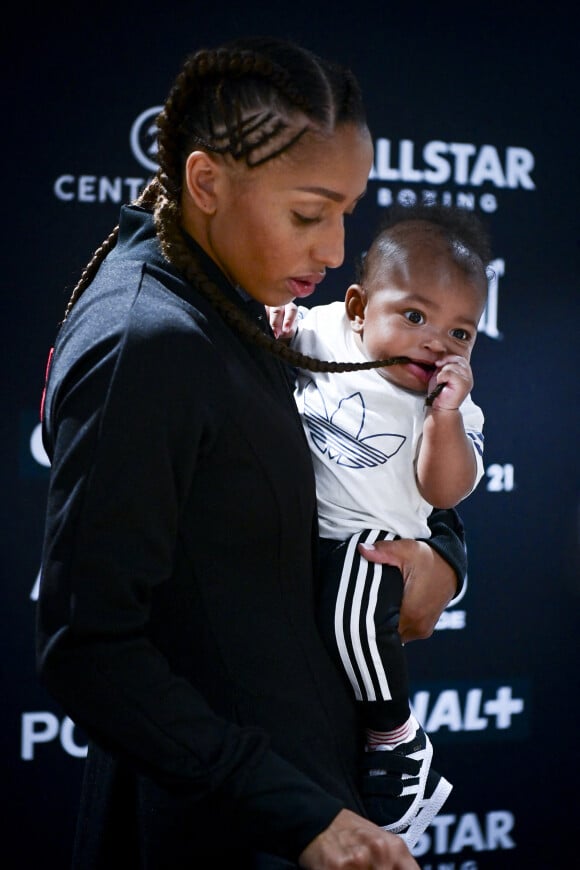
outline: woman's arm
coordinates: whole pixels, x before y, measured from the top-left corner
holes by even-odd
[[[405,539],[376,542],[373,546],[358,545],[361,552],[369,561],[397,566],[404,577],[404,593],[400,618],[399,630],[403,642],[427,638],[433,633],[436,624],[443,611],[462,589],[467,571],[467,560],[463,525],[456,511],[434,509],[429,519],[432,536],[428,541]]]

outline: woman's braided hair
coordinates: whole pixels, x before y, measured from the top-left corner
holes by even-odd
[[[251,168],[259,165],[288,150],[309,129],[330,133],[341,124],[366,125],[365,111],[358,83],[350,71],[320,58],[309,51],[288,41],[266,37],[238,39],[218,49],[201,49],[187,57],[158,117],[158,171],[134,203],[152,211],[163,255],[191,282],[195,284],[224,318],[243,336],[296,367],[314,371],[338,372],[372,368],[396,363],[398,359],[352,363],[326,362],[301,354],[265,333],[231,302],[205,274],[185,240],[181,225],[181,196],[185,161],[192,150],[200,149],[242,160]],[[65,312],[65,319],[84,290],[90,283],[106,255],[117,244],[118,225],[94,254],[73,291]],[[296,120],[303,120],[303,125],[297,127]]]

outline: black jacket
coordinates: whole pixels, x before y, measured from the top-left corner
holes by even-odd
[[[76,857],[76,867],[200,868],[221,860],[233,867],[254,866],[248,856],[256,849],[295,860],[307,843],[328,825],[343,806],[363,812],[355,786],[357,749],[355,713],[351,697],[327,656],[315,628],[316,527],[314,478],[309,453],[282,364],[232,331],[196,288],[186,283],[161,256],[150,215],[139,208],[122,208],[119,240],[58,333],[44,400],[44,443],[52,463],[38,614],[38,660],[41,677],[54,697],[91,740],[85,775]],[[209,275],[233,301],[244,304],[209,258],[197,250]],[[443,528],[443,536],[461,563],[461,542]]]

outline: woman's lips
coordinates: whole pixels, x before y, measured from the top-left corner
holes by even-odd
[[[310,275],[298,278],[292,278],[288,279],[288,284],[295,298],[304,298],[309,296],[315,291],[316,287],[324,278],[324,274],[317,274],[315,275]]]

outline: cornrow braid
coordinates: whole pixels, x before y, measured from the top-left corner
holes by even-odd
[[[183,165],[188,153],[196,146],[221,155],[228,154],[236,160],[245,159],[248,166],[257,166],[283,152],[298,140],[308,128],[308,123],[284,136],[290,121],[280,110],[273,112],[272,103],[291,107],[294,113],[308,113],[309,106],[303,92],[295,86],[289,71],[266,56],[249,49],[221,48],[216,50],[201,50],[187,58],[158,117],[158,158],[161,169],[160,179],[168,194],[178,198],[181,192]],[[265,148],[271,141],[280,141],[276,148]]]

